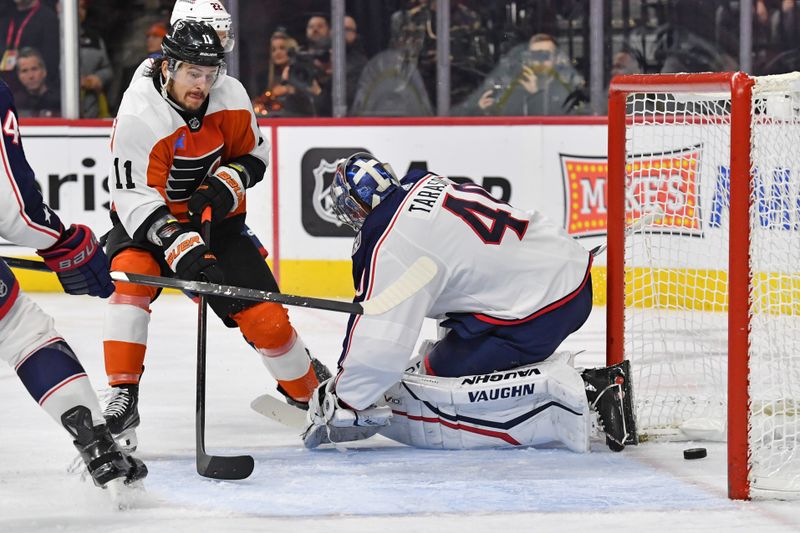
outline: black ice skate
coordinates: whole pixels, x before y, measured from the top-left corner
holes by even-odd
[[[635,417],[633,410],[633,387],[631,378],[629,361],[625,360],[621,363],[608,367],[585,370],[582,375],[585,385],[586,394],[591,408],[598,413],[601,425],[606,437],[606,443],[612,451],[622,451],[626,445],[638,445]]]
[[[112,437],[106,425],[93,426],[91,411],[86,406],[77,406],[62,414],[61,423],[74,438],[73,443],[87,467],[89,473],[97,486],[103,488],[111,481],[121,478],[126,485],[146,477],[148,471],[143,462],[127,454],[120,449]]]
[[[331,373],[325,365],[316,358],[311,358],[311,364],[317,378],[320,383],[332,377]],[[289,395],[283,388],[281,385],[277,385],[277,389],[285,398],[288,404],[303,410],[308,410],[308,402],[304,402],[296,400]]]
[[[138,444],[135,429],[140,423],[138,411],[138,396],[139,386],[135,384],[123,384],[112,388],[112,396],[103,413],[109,430],[120,447],[128,453],[135,451]]]

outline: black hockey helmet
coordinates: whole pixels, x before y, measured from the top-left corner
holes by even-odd
[[[217,33],[211,25],[201,22],[182,20],[178,20],[171,28],[169,33],[162,40],[162,52],[166,58],[191,64],[206,66],[224,66],[224,49]]]

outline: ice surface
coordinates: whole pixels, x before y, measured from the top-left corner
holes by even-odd
[[[615,455],[597,441],[591,454],[582,455],[555,448],[447,452],[409,449],[379,437],[350,450],[305,450],[294,433],[249,410],[250,400],[275,387],[256,355],[235,332],[210,319],[208,344],[207,447],[211,453],[251,453],[257,461],[252,477],[240,482],[220,482],[197,477],[194,465],[194,397],[196,308],[186,297],[165,294],[154,304],[145,374],[141,386],[139,453],[150,469],[145,494],[137,496],[131,509],[119,511],[106,493],[66,471],[75,454],[67,436],[31,400],[9,366],[0,368],[0,402],[4,416],[0,428],[0,531],[128,531],[140,533],[194,531],[401,532],[432,531],[439,533],[483,531],[615,531],[634,528],[638,531],[799,531],[798,502],[730,502],[726,497],[725,448],[723,443],[703,443],[710,453],[706,460],[685,461],[681,451],[692,443],[647,443]],[[98,389],[105,388],[101,338],[104,302],[95,299],[46,294],[33,294],[42,307],[56,317],[57,326],[78,353]],[[347,315],[292,307],[292,320],[312,352],[332,367],[337,357]],[[603,362],[604,308],[596,308],[588,324],[561,348],[587,351],[577,357],[578,366],[591,366]],[[434,337],[434,323],[426,323],[423,337]]]

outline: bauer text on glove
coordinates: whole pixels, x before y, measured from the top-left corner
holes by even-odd
[[[168,215],[157,220],[148,234],[148,239],[162,247],[166,262],[179,278],[192,281],[203,280],[215,283],[224,283],[224,276],[215,256],[206,245],[199,234],[179,222],[174,218]]]
[[[190,215],[190,219],[194,224],[198,224],[200,215],[207,206],[212,206],[212,222],[216,223],[222,220],[230,213],[234,211],[245,201],[245,171],[243,166],[233,163],[228,166],[219,166],[215,172],[203,181],[192,194],[188,202],[188,207]]]
[[[104,298],[110,296],[114,291],[114,285],[109,273],[109,261],[90,228],[80,224],[74,224],[65,230],[57,242],[49,248],[37,251],[48,267],[56,273],[65,291],[70,294],[87,294]]]

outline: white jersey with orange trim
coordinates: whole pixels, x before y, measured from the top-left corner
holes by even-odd
[[[583,247],[539,212],[520,210],[493,198],[481,187],[471,184],[458,185],[445,178],[421,171],[413,171],[402,180],[403,186],[384,200],[370,213],[356,238],[352,260],[357,302],[379,294],[396,280],[421,256],[428,256],[436,262],[439,271],[431,282],[404,302],[383,314],[350,316],[335,389],[340,399],[355,409],[364,409],[376,402],[389,387],[400,381],[418,338],[425,317],[439,319],[456,314],[467,315],[487,324],[513,325],[536,317],[565,303],[585,285],[590,274],[591,256]]]
[[[113,206],[128,234],[135,240],[141,240],[148,228],[142,226],[159,207],[166,206],[181,222],[187,219],[187,201],[198,185],[220,165],[245,156],[255,158],[264,169],[268,163],[268,142],[261,136],[248,95],[239,81],[229,76],[211,89],[205,114],[187,119],[165,100],[152,78],[142,77],[134,80],[124,96],[112,132],[112,162],[109,177]],[[248,189],[263,178],[263,171],[249,176]],[[245,213],[246,202],[242,202],[229,216]]]

